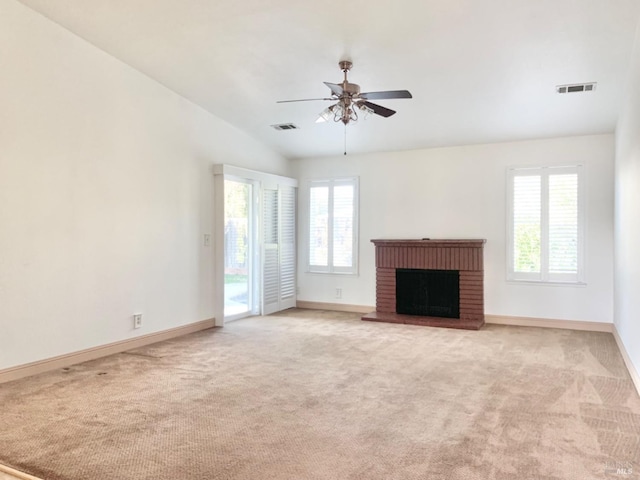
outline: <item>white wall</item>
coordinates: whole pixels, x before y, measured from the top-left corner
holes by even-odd
[[[522,142],[345,156],[294,161],[300,185],[299,196],[300,227],[303,234],[307,224],[308,195],[305,180],[329,176],[356,175],[360,177],[360,276],[345,276],[310,274],[305,271],[306,250],[304,234],[299,239],[299,300],[375,306],[375,273],[374,248],[370,240],[376,238],[485,238],[485,310],[487,314],[587,321],[613,322],[613,181],[614,135],[598,135]],[[506,172],[508,166],[571,163],[586,163],[587,185],[587,231],[586,246],[587,286],[545,286],[506,283]],[[335,288],[342,288],[342,300],[335,299]]]
[[[288,174],[289,163],[244,134],[53,23],[14,0],[0,1],[0,254],[0,369],[199,321],[213,317],[213,252],[202,243],[204,233],[213,233],[213,178],[211,164],[224,163],[280,174]],[[144,328],[133,331],[131,315],[136,311],[144,314]]]
[[[615,233],[615,321],[618,332],[628,354],[635,367],[636,371],[640,373],[640,25],[639,23],[628,81],[628,88],[623,109],[616,130],[616,156],[615,179],[616,196]]]

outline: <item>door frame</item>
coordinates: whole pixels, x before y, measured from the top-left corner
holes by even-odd
[[[254,182],[253,195],[255,203],[255,214],[260,216],[262,208],[261,197],[262,187],[275,184],[297,188],[298,184],[297,180],[293,178],[256,171],[224,164],[213,165],[214,185],[214,212],[213,227],[214,253],[213,257],[214,265],[214,275],[213,310],[216,326],[224,326],[225,322],[224,309],[224,254],[225,250],[224,227],[224,182],[225,178],[238,181]],[[259,221],[253,233],[255,237],[254,250],[255,254],[254,263],[254,291],[258,296],[253,306],[260,309],[262,302],[261,281],[262,276],[261,265],[262,260],[261,256],[262,246],[260,239],[261,226]],[[263,313],[259,310],[252,314]]]

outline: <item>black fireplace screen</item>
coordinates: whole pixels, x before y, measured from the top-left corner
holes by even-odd
[[[459,271],[454,270],[396,269],[396,312],[402,314],[450,318],[459,318]]]

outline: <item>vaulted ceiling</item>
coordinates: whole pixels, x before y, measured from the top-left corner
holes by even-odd
[[[429,0],[325,1],[297,0],[20,0],[28,6],[290,158],[341,154],[346,133],[342,123],[315,123],[319,113],[331,102],[275,103],[279,100],[326,97],[331,93],[322,81],[338,83],[343,79],[337,61],[347,58],[355,64],[348,78],[366,91],[408,89],[415,98],[375,101],[399,113],[389,118],[373,116],[347,127],[347,148],[350,153],[385,151],[612,132],[615,128],[640,9],[639,0]],[[557,95],[555,85],[597,81],[595,92]],[[299,129],[279,132],[270,125],[293,122]]]

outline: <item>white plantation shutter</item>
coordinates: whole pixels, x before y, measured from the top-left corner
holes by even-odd
[[[269,314],[279,310],[279,264],[278,260],[279,256],[278,245],[278,191],[275,189],[264,189],[263,192],[262,220],[263,234],[263,266],[262,271],[263,275],[262,290],[263,288],[262,303],[262,314]]]
[[[341,178],[339,179],[315,180],[310,182],[309,191],[309,249],[308,268],[310,272],[341,273],[357,273],[357,244],[358,178]]]
[[[296,293],[296,244],[295,240],[296,236],[296,189],[292,187],[282,187],[279,189],[280,197],[280,297],[281,309],[295,307]]]
[[[524,280],[550,282],[563,282],[578,283],[583,281],[583,205],[581,185],[582,165],[568,167],[553,167],[512,169],[509,173],[509,265],[508,276],[510,280]]]
[[[549,272],[561,274],[576,274],[578,267],[578,179],[577,172],[572,174],[549,175]]]
[[[514,253],[512,267],[515,272],[531,274],[540,274],[541,252],[540,248],[541,236],[541,175],[522,175],[514,177],[513,206],[513,231],[512,240],[514,247]]]
[[[327,271],[329,266],[328,259],[328,247],[329,243],[328,234],[329,208],[329,186],[324,184],[310,187],[310,194],[309,259],[309,263],[316,271],[324,267]]]
[[[355,188],[353,184],[338,185],[334,185],[333,206],[333,266],[350,268],[353,267],[353,258],[354,244],[353,244],[354,196]]]
[[[268,314],[288,308],[294,307],[296,302],[295,247],[296,188],[287,186],[280,186],[276,189],[263,189],[263,301],[262,310],[263,314]]]

